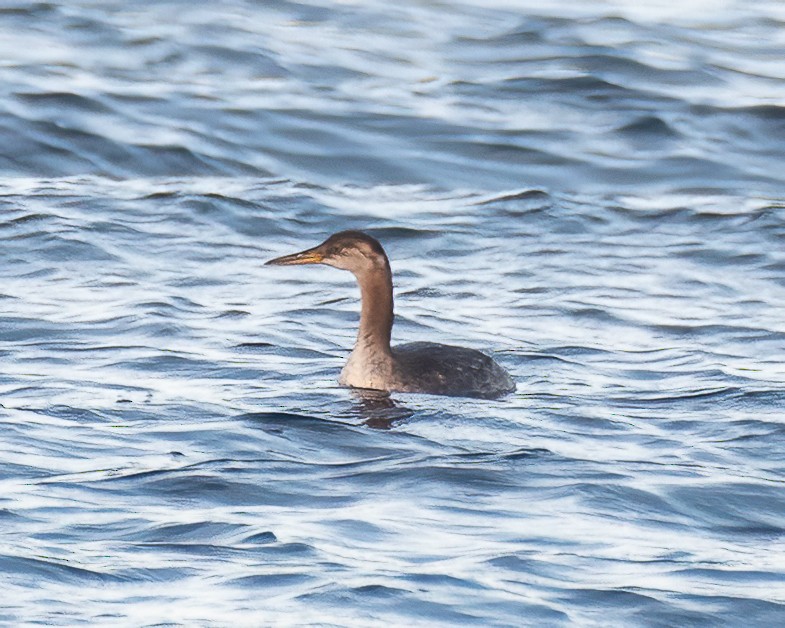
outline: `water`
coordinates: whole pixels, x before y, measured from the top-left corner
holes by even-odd
[[[785,62],[785,9],[777,2],[665,3],[537,3],[496,1],[453,3],[217,3],[152,2],[6,3],[0,10],[0,355],[0,531],[0,623],[171,625],[520,625],[773,626],[785,619],[785,314]],[[356,331],[357,291],[350,276],[329,268],[264,268],[264,260],[319,243],[329,232],[361,227],[384,241],[395,271],[398,342],[429,340],[464,344],[491,353],[514,374],[519,393],[496,402],[399,394],[391,402],[354,396],[335,383]]]

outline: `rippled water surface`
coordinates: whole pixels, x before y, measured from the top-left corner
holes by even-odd
[[[785,622],[785,14],[780,2],[634,2],[258,3],[141,2],[4,3],[0,19],[0,623],[167,625],[518,625],[775,626]],[[519,392],[493,402],[417,395],[358,397],[335,382],[356,332],[358,292],[350,275],[324,267],[264,268],[265,259],[314,245],[336,230],[363,228],[385,243],[395,273],[397,342],[425,340],[464,344],[492,354],[513,373]]]

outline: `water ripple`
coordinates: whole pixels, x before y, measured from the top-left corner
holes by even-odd
[[[785,266],[783,9],[776,2],[726,3],[707,18],[704,4],[482,2],[330,5],[235,2],[216,7],[168,0],[133,8],[125,3],[18,3],[2,7],[0,115],[0,342],[0,489],[0,623],[221,625],[254,617],[267,624],[394,625],[777,625],[785,610],[783,539]],[[267,270],[262,262],[348,228],[362,228],[384,241],[396,276],[396,340],[458,342],[496,355],[519,383],[515,396],[494,402],[407,395],[349,394],[335,380],[355,337],[358,292],[350,277],[327,268]]]

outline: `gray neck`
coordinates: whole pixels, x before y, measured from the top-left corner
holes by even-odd
[[[361,292],[361,312],[359,330],[356,343],[356,348],[387,354],[391,353],[390,344],[393,319],[393,297],[391,272],[388,261],[384,259],[382,264],[376,265],[356,276]]]

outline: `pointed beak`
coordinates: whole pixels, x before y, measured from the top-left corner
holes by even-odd
[[[315,264],[321,263],[324,259],[324,255],[320,251],[318,246],[301,252],[283,256],[267,261],[264,265],[292,265]]]

